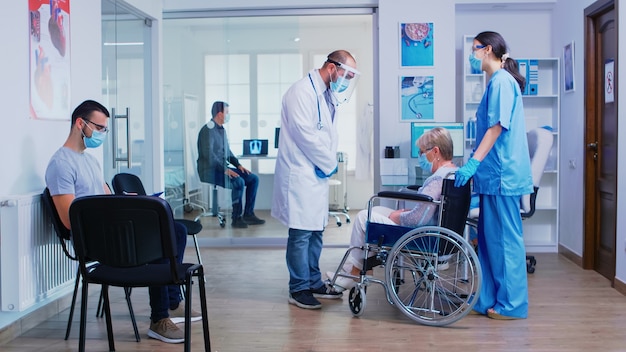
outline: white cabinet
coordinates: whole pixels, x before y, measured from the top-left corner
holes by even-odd
[[[520,72],[526,73],[527,85],[531,85],[532,91],[527,89],[523,99],[527,130],[538,127],[547,126],[552,129],[554,137],[554,143],[543,174],[540,183],[536,204],[536,213],[530,218],[523,221],[526,248],[530,252],[558,252],[558,224],[559,212],[558,208],[559,190],[559,156],[560,106],[560,67],[558,58],[525,58],[512,56],[520,63]],[[467,128],[469,119],[474,117],[486,85],[484,73],[472,73],[468,60],[473,42],[473,36],[464,36],[463,41],[464,54],[463,87],[463,120],[466,126],[465,153],[466,161],[475,146],[475,142]]]

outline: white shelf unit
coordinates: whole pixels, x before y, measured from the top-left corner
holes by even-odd
[[[524,60],[536,62],[537,73],[536,77],[537,95],[524,95],[523,99],[527,130],[548,125],[553,129],[554,143],[541,180],[536,203],[536,213],[530,218],[523,221],[525,242],[527,251],[532,252],[558,252],[559,214],[558,204],[559,194],[559,164],[560,144],[559,140],[560,122],[560,63],[558,58],[522,58],[514,57],[518,62]],[[468,59],[473,43],[473,36],[463,36],[464,61],[463,82],[463,118],[466,128],[465,137],[466,161],[475,145],[468,137],[467,130],[469,117],[474,117],[486,86],[484,73],[472,74]]]

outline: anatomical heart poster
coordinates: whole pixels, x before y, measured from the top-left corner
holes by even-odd
[[[55,119],[70,120],[70,51],[70,0],[29,0],[30,64],[30,117],[36,119]]]

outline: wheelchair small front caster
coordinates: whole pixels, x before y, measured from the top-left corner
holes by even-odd
[[[339,221],[335,223],[338,225],[336,226],[341,227],[342,225],[343,224]]]
[[[366,296],[364,287],[359,284],[351,288],[349,295],[349,307],[354,316],[358,317],[362,314],[366,306]]]

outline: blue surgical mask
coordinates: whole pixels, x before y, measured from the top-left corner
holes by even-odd
[[[345,91],[349,86],[350,82],[343,77],[343,76],[338,78],[336,82],[331,81],[330,83],[330,87],[333,92],[340,93]]]
[[[428,161],[426,154],[429,152],[425,152],[427,153],[422,153],[418,159],[418,163],[421,169],[427,173],[431,173],[432,171],[433,166],[432,162]]]
[[[224,115],[224,123],[228,123],[230,120],[230,114],[228,113]]]
[[[106,138],[106,133],[104,132],[98,131],[94,129],[92,133],[91,137],[87,137],[83,132],[83,140],[86,148],[96,148],[102,145],[102,144]]]
[[[477,58],[475,52],[472,52],[469,57],[469,61],[472,72],[473,73],[482,73],[482,60]]]

